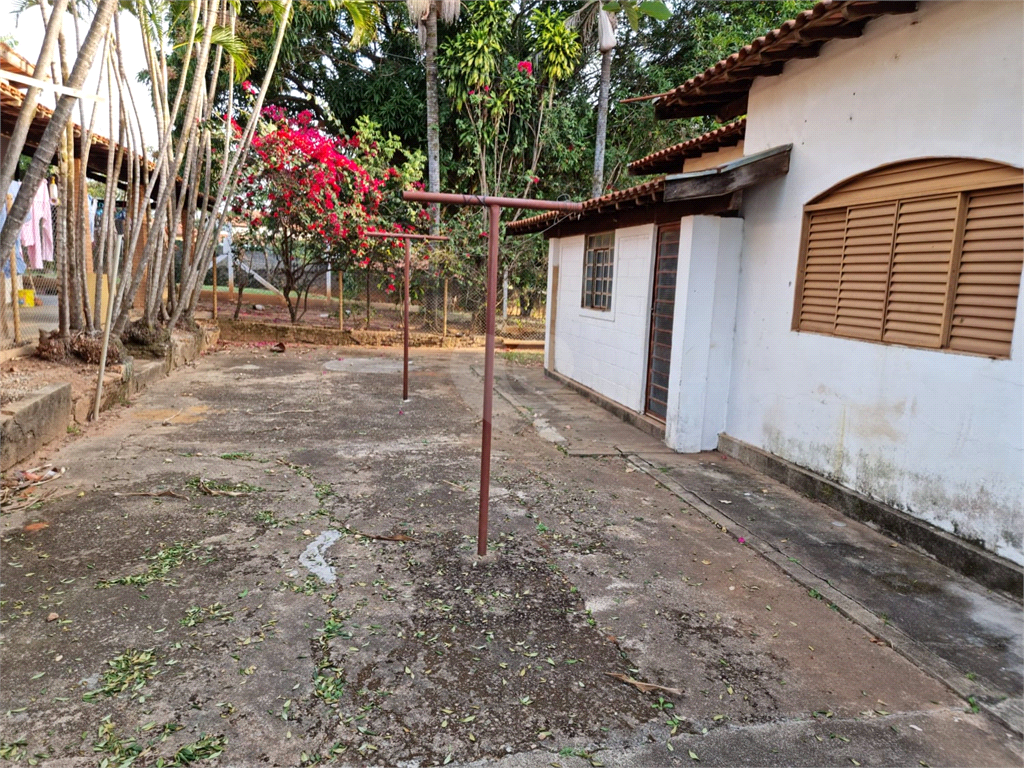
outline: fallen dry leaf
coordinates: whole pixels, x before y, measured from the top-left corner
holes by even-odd
[[[55,621],[60,618],[58,613],[54,612],[52,612],[47,616],[46,621],[49,622]]]
[[[354,535],[374,540],[393,541],[402,542],[409,541],[413,541],[412,537],[402,534],[377,535],[373,534],[367,534],[355,531],[351,531]]]
[[[681,696],[683,692],[681,689],[673,688],[644,682],[636,680],[622,673],[615,673],[605,672],[604,674],[611,677],[633,686],[642,692],[663,691],[677,696]]]
[[[189,497],[181,494],[179,494],[172,490],[168,489],[156,492],[145,492],[119,493],[114,493],[113,496],[150,497],[171,497],[188,500]]]

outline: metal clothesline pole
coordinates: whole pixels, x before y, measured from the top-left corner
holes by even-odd
[[[404,239],[404,300],[403,323],[404,350],[403,367],[403,402],[409,402],[409,382],[408,377],[410,337],[409,319],[410,309],[410,276],[411,240],[448,241],[446,236],[425,235],[408,233],[369,232],[364,234],[368,237],[395,239],[400,238]]]
[[[568,213],[582,212],[582,204],[573,202],[415,191],[404,191],[403,199],[410,202],[435,203],[458,205],[479,205],[489,208],[489,244],[487,274],[487,309],[481,468],[477,556],[484,557],[487,551],[487,532],[488,524],[493,395],[496,306],[500,216],[502,208],[511,208],[560,211]]]

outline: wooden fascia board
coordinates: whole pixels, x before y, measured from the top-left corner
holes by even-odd
[[[888,0],[884,2],[866,2],[844,6],[841,12],[842,17],[851,21],[863,19],[870,20],[882,15],[906,14],[916,12],[918,5],[917,1],[906,2],[899,0]]]
[[[695,103],[680,103],[676,102],[665,104],[655,104],[655,119],[672,119],[714,115],[730,103],[729,99],[718,98],[705,100]]]
[[[743,96],[731,102],[722,105],[715,113],[716,119],[723,123],[748,113],[748,94],[744,94]]]
[[[822,25],[808,26],[794,33],[796,39],[802,42],[812,42],[821,41],[825,42],[835,39],[850,39],[860,37],[869,19],[865,19],[858,21],[829,26]]]
[[[767,50],[761,53],[761,60],[767,62],[785,62],[790,60],[815,58],[819,55],[825,41],[818,41],[812,43],[797,45],[788,48],[772,50]]]
[[[706,170],[666,177],[664,197],[665,202],[692,200],[723,196],[774,179],[788,172],[790,155],[793,144],[775,148]]]

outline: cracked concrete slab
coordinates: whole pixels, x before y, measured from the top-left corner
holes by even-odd
[[[238,349],[216,353],[154,385],[137,403],[50,457],[68,470],[53,498],[39,508],[1,516],[0,738],[17,760],[52,766],[168,762],[182,747],[200,751],[199,765],[693,765],[689,752],[714,765],[1019,765],[1022,751],[1015,736],[858,625],[820,601],[757,550],[739,543],[621,456],[569,457],[535,433],[532,418],[496,398],[490,549],[486,558],[475,557],[480,405],[479,352],[419,351],[411,404],[400,403],[400,372],[324,371],[336,349],[289,350],[280,356]],[[299,563],[313,542],[333,530],[338,540],[314,548],[337,580],[327,585]],[[612,672],[683,691],[680,695],[642,692],[607,675]],[[185,407],[201,417],[181,422],[157,415]],[[641,444],[622,434],[615,444]]]

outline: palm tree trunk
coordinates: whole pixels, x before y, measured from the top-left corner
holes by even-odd
[[[425,22],[426,34],[425,57],[427,108],[428,187],[429,192],[440,192],[440,154],[438,80],[438,73],[436,60],[438,44],[438,11],[436,2],[431,2],[429,12]],[[431,209],[432,219],[431,232],[435,234],[439,231],[440,221],[440,205],[432,204]]]
[[[601,73],[597,119],[595,150],[592,190],[592,197],[596,198],[601,196],[604,188],[604,168],[610,82],[611,63],[614,48],[602,54]]]
[[[32,200],[59,145],[65,127],[72,113],[76,98],[65,94],[61,96],[40,141],[11,210],[0,234],[0,253],[8,253],[13,247],[29,211]],[[117,4],[117,0],[99,0],[92,23],[76,59],[74,67],[66,84],[69,88],[80,89],[84,83],[98,49],[106,33]]]
[[[32,120],[35,115],[35,108],[42,89],[30,86],[27,91],[14,128],[10,137],[6,143],[6,149],[0,165],[0,189],[6,193],[13,178]],[[46,25],[45,35],[33,74],[36,79],[44,79],[57,43],[57,39],[67,7],[67,0],[56,0],[49,17],[50,23]]]
[[[225,164],[225,168],[218,182],[218,188],[211,205],[218,214],[209,219],[205,228],[201,233],[196,250],[201,254],[215,246],[215,236],[224,222],[226,202],[234,195],[240,170],[243,166],[258,123],[258,118],[271,79],[279,57],[284,36],[291,17],[292,0],[285,0],[284,8],[278,28],[275,42],[253,109],[236,151],[229,162]],[[187,287],[180,295],[186,295],[195,288],[195,281],[199,278],[198,269],[193,268],[187,277],[183,273],[181,279]],[[172,327],[176,323],[185,307],[179,303],[168,322]]]

